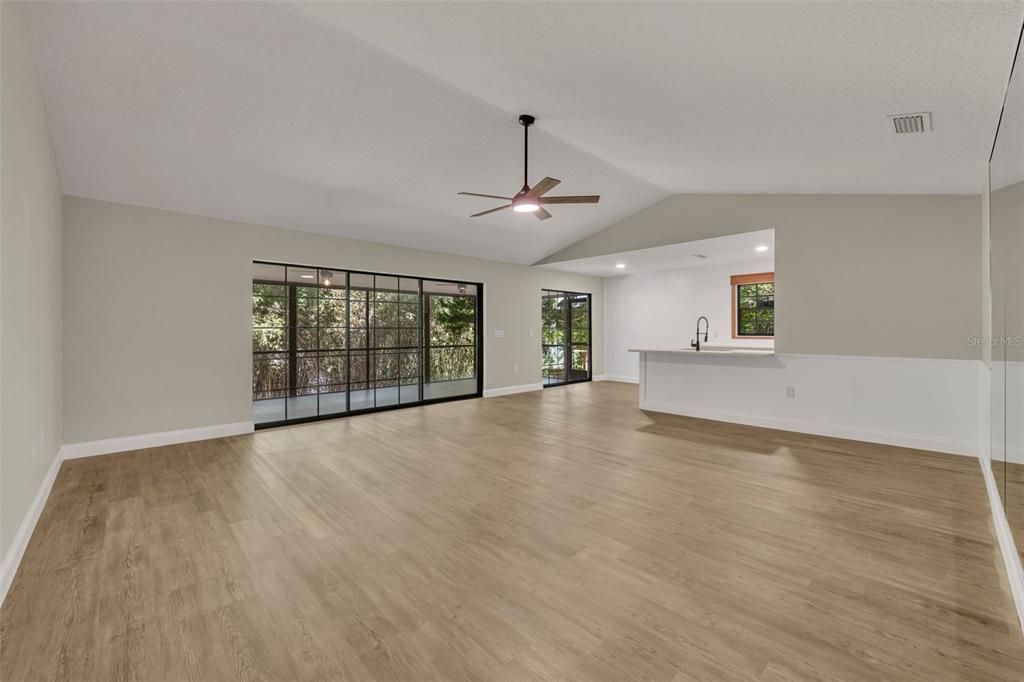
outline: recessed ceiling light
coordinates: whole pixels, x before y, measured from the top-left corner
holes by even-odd
[[[624,263],[616,263],[615,266],[618,269],[624,269],[626,266],[626,264]]]
[[[304,279],[314,279],[315,277],[314,275],[310,274],[303,274],[299,276]]]
[[[759,245],[754,249],[758,252],[763,252],[768,251],[769,247],[766,245]]]

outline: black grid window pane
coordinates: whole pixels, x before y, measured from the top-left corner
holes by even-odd
[[[482,336],[478,332],[482,317],[480,297],[483,285],[321,268],[255,262],[252,293],[253,369],[253,415],[258,427],[462,396],[479,396],[482,392]]]
[[[541,322],[542,379],[545,386],[551,386],[590,380],[592,376],[591,358],[592,344],[591,295],[586,293],[546,290],[541,291]]]

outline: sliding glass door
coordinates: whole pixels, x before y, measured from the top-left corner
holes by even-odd
[[[481,284],[259,262],[254,264],[252,312],[253,364],[253,416],[257,426],[277,425],[443,400],[482,395]]]
[[[546,290],[542,290],[541,302],[542,312],[542,376],[544,387],[591,380],[592,376],[591,357],[591,295],[586,293]]]

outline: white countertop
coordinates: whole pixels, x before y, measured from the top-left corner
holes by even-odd
[[[724,346],[702,345],[701,350],[697,351],[691,347],[667,348],[634,348],[628,349],[629,352],[685,354],[700,355],[729,355],[752,356],[770,356],[775,354],[774,349],[769,348],[736,347]]]

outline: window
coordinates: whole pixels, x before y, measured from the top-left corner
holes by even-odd
[[[591,380],[591,295],[586,293],[542,290],[542,374],[544,387]]]
[[[252,292],[253,414],[257,426],[276,425],[455,398],[480,396],[482,392],[481,284],[258,262],[255,263]]]
[[[733,317],[733,338],[774,338],[774,299],[775,295],[774,272],[739,275],[731,276]]]

